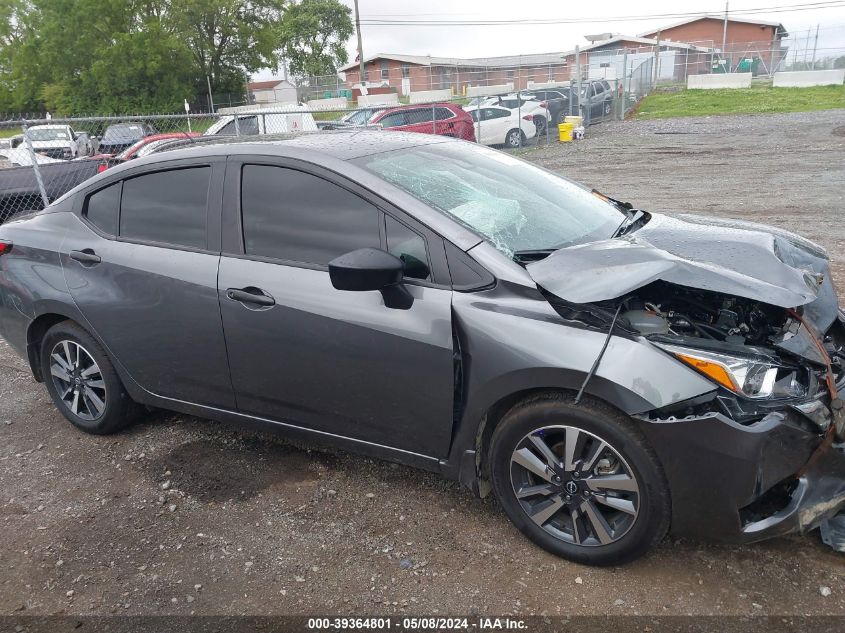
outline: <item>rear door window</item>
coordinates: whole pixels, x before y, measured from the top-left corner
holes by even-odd
[[[130,239],[203,249],[207,247],[207,207],[211,168],[204,166],[150,173],[124,180],[120,216],[120,236]]]
[[[427,123],[432,121],[433,113],[432,108],[423,108],[406,111],[408,125]]]
[[[348,252],[365,247],[380,248],[381,242],[379,231],[380,210],[357,195],[334,183],[312,174],[285,167],[258,165],[244,165],[242,173],[241,205],[244,249],[245,254],[288,261],[319,265],[326,265],[333,259]]]
[[[405,112],[398,112],[386,115],[376,123],[381,125],[382,127],[387,128],[402,126],[407,124]]]

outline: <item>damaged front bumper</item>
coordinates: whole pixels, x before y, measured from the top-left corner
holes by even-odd
[[[788,407],[770,413],[752,424],[741,424],[719,412],[681,418],[640,417],[641,426],[661,460],[672,491],[673,534],[727,543],[747,543],[792,533],[803,533],[816,528],[845,510],[845,443],[834,443],[832,431],[821,435],[814,420],[796,407]],[[831,541],[840,538],[835,521],[824,525]]]

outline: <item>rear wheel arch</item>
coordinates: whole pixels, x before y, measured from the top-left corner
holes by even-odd
[[[39,382],[43,382],[44,378],[41,366],[41,346],[45,333],[55,325],[64,321],[74,321],[66,315],[55,313],[46,313],[40,315],[34,320],[30,324],[27,330],[27,355],[31,370],[35,379]]]

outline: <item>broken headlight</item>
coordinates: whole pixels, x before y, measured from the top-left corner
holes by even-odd
[[[736,356],[676,346],[661,345],[661,347],[686,364],[715,382],[735,393],[754,399],[792,399],[804,397],[808,394],[807,379],[807,372],[799,368],[780,365],[760,358]]]

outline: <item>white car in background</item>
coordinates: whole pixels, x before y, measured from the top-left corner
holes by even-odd
[[[522,113],[518,111],[495,105],[465,106],[465,111],[473,118],[476,141],[485,145],[504,145],[512,148],[519,147],[537,135],[537,128],[530,113]]]
[[[237,120],[234,114],[223,116],[206,130],[205,135],[242,136],[250,136],[270,134],[280,134],[317,131],[318,127],[313,116],[308,110],[307,106],[292,105],[269,109],[254,109],[237,112]]]
[[[533,95],[521,93],[510,93],[512,94],[499,95],[487,97],[481,102],[481,105],[492,105],[502,107],[519,113],[521,116],[530,115],[537,129],[537,135],[544,135],[550,118],[550,112],[543,102]]]
[[[73,159],[92,155],[94,151],[92,141],[87,132],[76,132],[69,125],[61,124],[34,125],[26,130],[25,135],[29,140],[35,153],[44,156],[55,159]]]

